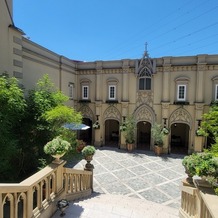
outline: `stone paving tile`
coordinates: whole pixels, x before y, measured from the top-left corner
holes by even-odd
[[[106,193],[113,194],[122,195],[126,195],[131,192],[133,191],[127,187],[123,184],[119,182],[113,182],[115,183],[111,183],[105,184],[104,188],[106,191]]]
[[[179,186],[171,182],[172,183],[168,183],[158,186],[158,190],[159,189],[165,193],[173,198],[177,198],[180,197],[180,191]]]
[[[170,180],[177,178],[180,178],[182,176],[180,174],[176,173],[176,172],[169,169],[164,169],[166,170],[161,170],[157,173],[164,177]]]
[[[110,163],[105,163],[104,166],[107,170],[112,171],[118,170],[122,168],[122,164],[121,166],[120,164],[116,162],[112,162]]]
[[[138,178],[132,178],[134,179],[130,179],[124,182],[125,184],[131,188],[136,191],[138,191],[148,188],[152,187],[146,182],[142,179]]]
[[[153,171],[157,171],[162,169],[166,167],[162,165],[159,163],[155,162],[151,162],[149,163],[143,164],[143,166]]]
[[[129,168],[128,169],[138,175],[142,175],[147,174],[151,172],[152,171],[147,168],[140,165],[141,166],[136,166]]]
[[[110,173],[103,173],[105,174],[95,175],[94,178],[102,185],[109,183],[111,183],[117,181],[117,178]]]
[[[139,164],[135,161],[130,159],[123,159],[125,160],[120,160],[119,163],[120,164],[124,167],[128,167],[126,168],[130,167],[138,165]]]
[[[115,171],[112,173],[121,180],[126,180],[136,176],[136,174],[134,174],[128,170],[126,169],[120,169],[122,170]]]
[[[153,189],[145,190],[147,191],[140,192],[140,195],[144,197],[147,200],[152,201],[158,203],[162,203],[171,199],[166,195],[162,193],[158,190],[154,188]]]
[[[154,173],[151,173],[146,175],[140,176],[142,178],[152,186],[157,185],[161,183],[163,183],[167,181],[169,181],[158,174]]]

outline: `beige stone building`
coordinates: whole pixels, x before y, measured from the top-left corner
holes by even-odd
[[[12,4],[12,0],[1,0],[0,5],[0,73],[7,71],[10,75],[16,77],[26,90],[33,88],[34,84],[45,74],[48,74],[51,79],[60,90],[70,98],[68,105],[73,107],[82,112],[84,119],[84,123],[92,126],[97,120],[101,127],[98,129],[91,128],[88,130],[80,132],[79,136],[89,143],[99,146],[104,145],[119,146],[125,149],[125,141],[123,135],[119,130],[119,126],[128,115],[133,115],[136,122],[135,141],[135,149],[153,150],[153,141],[151,137],[151,126],[156,122],[161,124],[170,130],[165,140],[164,151],[169,152],[189,153],[195,151],[201,151],[206,141],[196,135],[196,131],[201,121],[203,113],[207,112],[212,101],[218,100],[218,55],[209,55],[205,54],[193,56],[181,57],[162,57],[153,59],[149,57],[146,50],[143,57],[135,60],[131,59],[108,61],[82,62],[74,61],[59,55],[37,44],[26,38],[24,32],[15,26],[13,21]]]

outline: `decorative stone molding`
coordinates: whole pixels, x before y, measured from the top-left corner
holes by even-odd
[[[171,72],[171,65],[165,65],[167,66],[163,66],[163,72]]]
[[[195,109],[198,110],[203,110],[204,108],[204,103],[195,103]]]
[[[197,70],[199,71],[203,71],[208,70],[206,68],[206,64],[204,63],[200,63],[202,64],[197,64]]]
[[[121,115],[119,111],[116,107],[112,105],[113,106],[109,106],[105,111],[103,116],[104,118],[104,120],[113,119],[120,121],[121,119]]]
[[[162,109],[169,109],[170,103],[171,102],[164,102],[160,103],[162,104]]]
[[[189,113],[189,112],[182,108],[180,108],[176,110],[171,114],[169,121],[171,127],[171,124],[181,122],[179,123],[184,123],[188,125],[189,125],[190,129],[192,128],[192,119],[190,114]]]
[[[146,121],[151,123],[152,124],[153,124],[155,119],[155,115],[152,109],[151,107],[150,109],[150,107],[146,105],[142,105],[142,106],[136,109],[134,113],[135,120],[138,122],[141,121]]]
[[[79,110],[82,114],[84,118],[89,118],[90,120],[94,120],[94,114],[90,108],[91,107],[86,106],[88,105],[83,105],[85,106],[82,106]]]
[[[150,106],[151,108],[153,105],[153,92],[149,91],[139,91],[138,93],[137,91],[136,102],[136,106],[139,107],[141,105],[146,104]]]

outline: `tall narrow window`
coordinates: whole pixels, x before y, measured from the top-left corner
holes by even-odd
[[[73,99],[73,85],[74,87],[73,83],[69,83],[68,88],[69,86],[69,98],[72,99]]]
[[[218,101],[218,84],[216,84],[215,87],[215,101]]]
[[[88,88],[90,87],[87,86],[82,86],[82,99],[88,99],[88,98],[89,92],[88,94],[89,90]]]
[[[151,90],[151,78],[139,78],[139,90]]]
[[[177,100],[180,101],[185,101],[186,99],[186,85],[178,85],[177,96]]]
[[[116,86],[114,85],[109,85],[109,100],[115,100],[116,98]]]

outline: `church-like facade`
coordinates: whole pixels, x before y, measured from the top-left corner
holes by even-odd
[[[52,81],[63,93],[69,96],[68,105],[73,107],[82,112],[84,118],[83,122],[92,127],[88,130],[80,132],[79,137],[91,144],[98,146],[114,146],[125,148],[125,140],[122,133],[119,128],[121,124],[129,115],[133,115],[136,124],[135,137],[135,149],[149,150],[153,150],[154,145],[151,135],[151,128],[155,122],[161,124],[169,130],[169,134],[166,135],[164,145],[164,152],[190,153],[194,151],[201,151],[207,142],[204,138],[196,135],[196,131],[198,128],[202,119],[202,114],[208,111],[211,103],[218,100],[218,55],[211,55],[203,54],[194,56],[150,58],[146,50],[142,58],[136,59],[127,59],[108,61],[96,61],[92,62],[74,61],[50,51],[26,38],[24,32],[15,26],[13,19],[12,0],[0,1],[0,28],[1,32],[0,45],[0,73],[7,71],[10,76],[16,77],[26,90],[33,88],[35,84],[44,74],[48,74]],[[93,128],[93,124],[97,121],[99,124],[98,128]]]

